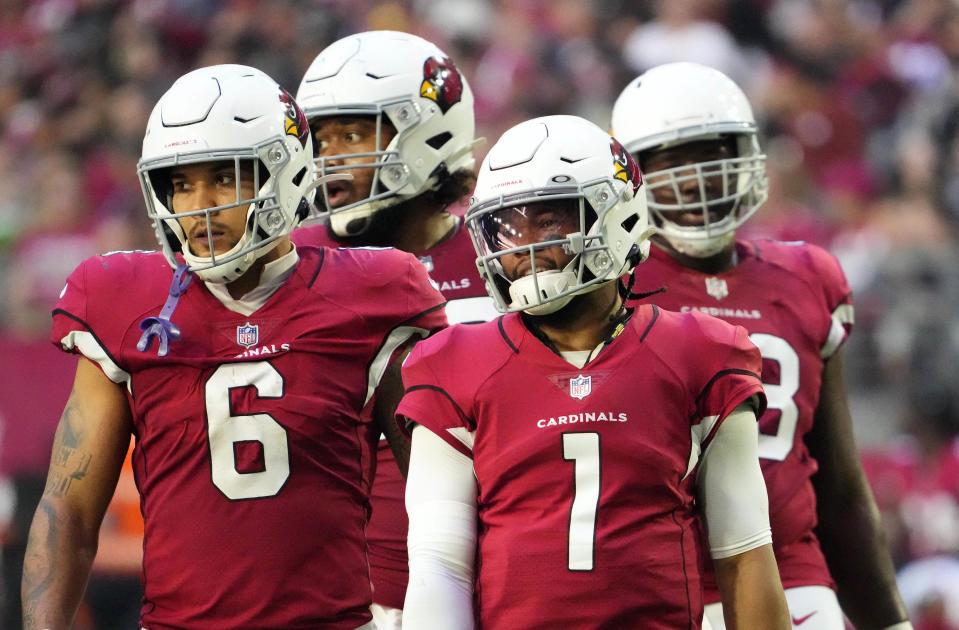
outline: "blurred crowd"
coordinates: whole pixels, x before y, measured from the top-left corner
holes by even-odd
[[[5,582],[19,584],[17,557],[45,475],[53,432],[69,390],[75,360],[56,351],[48,341],[49,313],[66,277],[81,259],[105,251],[156,248],[134,171],[150,107],[176,77],[192,68],[217,63],[243,63],[261,68],[294,94],[303,71],[322,48],[344,35],[368,29],[403,30],[431,39],[449,53],[473,85],[479,134],[489,141],[476,150],[479,158],[504,129],[533,116],[557,113],[577,114],[607,127],[612,103],[623,87],[643,70],[663,62],[685,60],[713,65],[735,79],[751,98],[761,128],[771,182],[771,198],[747,225],[748,236],[811,241],[839,256],[854,291],[857,321],[846,355],[856,437],[886,523],[905,598],[918,630],[959,629],[959,306],[959,2],[955,0],[493,0],[2,0],[0,12],[0,353],[0,522]],[[113,628],[98,608],[97,592],[117,611],[116,594],[129,587],[136,610],[136,494],[134,488],[109,515],[98,576],[91,585],[85,627]],[[17,589],[2,595],[3,628],[17,628]]]

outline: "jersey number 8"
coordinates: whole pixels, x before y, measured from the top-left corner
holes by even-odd
[[[778,362],[779,366],[779,384],[764,382],[763,386],[767,397],[767,406],[769,410],[778,409],[781,413],[775,434],[762,433],[762,422],[760,428],[758,452],[760,458],[778,461],[784,460],[793,448],[798,419],[798,410],[794,397],[799,390],[799,358],[796,352],[787,341],[779,337],[764,333],[753,333],[749,337],[759,350],[765,360]]]

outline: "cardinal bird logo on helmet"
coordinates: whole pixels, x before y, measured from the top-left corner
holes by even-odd
[[[283,103],[286,108],[286,112],[285,131],[287,135],[294,136],[298,138],[302,146],[305,147],[309,133],[309,127],[306,116],[294,100],[290,93],[284,89],[280,88],[279,100]]]
[[[463,88],[463,82],[459,71],[449,57],[439,58],[430,56],[424,64],[423,71],[424,78],[420,90],[421,96],[436,102],[439,107],[444,114],[455,104],[461,100]]]
[[[635,159],[625,149],[617,139],[611,137],[610,142],[610,149],[613,156],[614,164],[614,178],[632,184],[634,193],[638,190],[642,183],[642,176],[638,165]]]

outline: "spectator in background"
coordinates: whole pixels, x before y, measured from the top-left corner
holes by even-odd
[[[0,353],[7,359],[0,362],[0,420],[2,435],[0,442],[0,476],[11,484],[13,504],[3,538],[3,628],[21,628],[19,585],[31,516],[41,496],[57,419],[67,398],[76,366],[76,359],[60,352],[48,342],[49,315],[70,269],[95,251],[95,236],[90,228],[88,210],[75,192],[82,188],[78,165],[62,152],[52,153],[36,168],[49,176],[46,185],[32,189],[33,211],[28,228],[10,254],[3,304],[4,325],[0,330]]]
[[[636,27],[624,43],[622,53],[626,65],[636,74],[667,62],[686,61],[709,65],[729,75],[743,85],[749,85],[749,81],[759,78],[765,56],[758,51],[748,52],[734,39],[715,13],[715,3],[707,0],[690,0],[683,2],[675,2],[668,0],[655,0],[652,4],[654,8],[654,17]]]
[[[905,433],[887,446],[868,449],[862,453],[863,464],[872,486],[887,530],[895,560],[900,567],[898,577],[902,594],[917,630],[959,630],[959,480],[959,392],[956,388],[954,370],[942,371],[936,359],[947,355],[935,345],[950,342],[929,330],[929,342],[916,347],[918,364],[925,363],[930,357],[935,367],[910,379],[912,391],[908,415],[903,422]]]
[[[959,630],[959,559],[954,555],[928,557],[911,562],[899,571],[898,578],[904,600],[915,623],[915,630]]]
[[[899,564],[934,555],[959,555],[959,433],[959,394],[941,373],[913,381],[910,408],[914,411],[904,420],[905,438],[894,443],[895,447],[882,452],[879,461],[875,461],[875,454],[864,454],[864,462],[869,462],[870,475],[882,500],[881,508],[894,520],[889,529],[899,534],[894,546],[899,553]],[[946,340],[932,334],[923,354],[929,358],[930,346]]]

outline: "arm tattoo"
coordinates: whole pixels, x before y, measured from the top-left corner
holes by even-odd
[[[73,472],[65,473],[51,471],[47,483],[47,491],[57,496],[65,496],[69,491],[73,481],[80,481],[85,477],[92,459],[92,455],[86,454],[80,454],[76,459],[76,464]]]
[[[61,421],[56,433],[51,465],[45,490],[55,496],[64,496],[68,493],[73,482],[82,480],[86,475],[92,460],[92,454],[78,451],[85,436],[77,417],[78,413],[71,396],[61,417]]]
[[[30,628],[38,627],[41,604],[41,600],[53,582],[54,565],[51,561],[52,557],[41,551],[55,548],[57,525],[55,510],[51,504],[45,499],[41,499],[36,512],[35,520],[45,519],[47,528],[46,535],[43,541],[37,541],[37,546],[29,544],[23,566],[22,589],[22,603],[24,628]],[[35,532],[39,523],[35,523],[33,528]]]
[[[36,510],[29,534],[23,568],[21,591],[24,627],[33,630],[40,628],[67,627],[75,613],[96,549],[96,535],[99,522],[94,526],[90,517],[102,518],[101,504],[107,500],[105,489],[90,484],[98,480],[95,469],[101,462],[93,457],[104,451],[103,444],[95,444],[98,432],[94,414],[112,412],[98,402],[86,407],[84,401],[98,399],[80,396],[75,387],[66,404],[56,431],[46,486]]]

